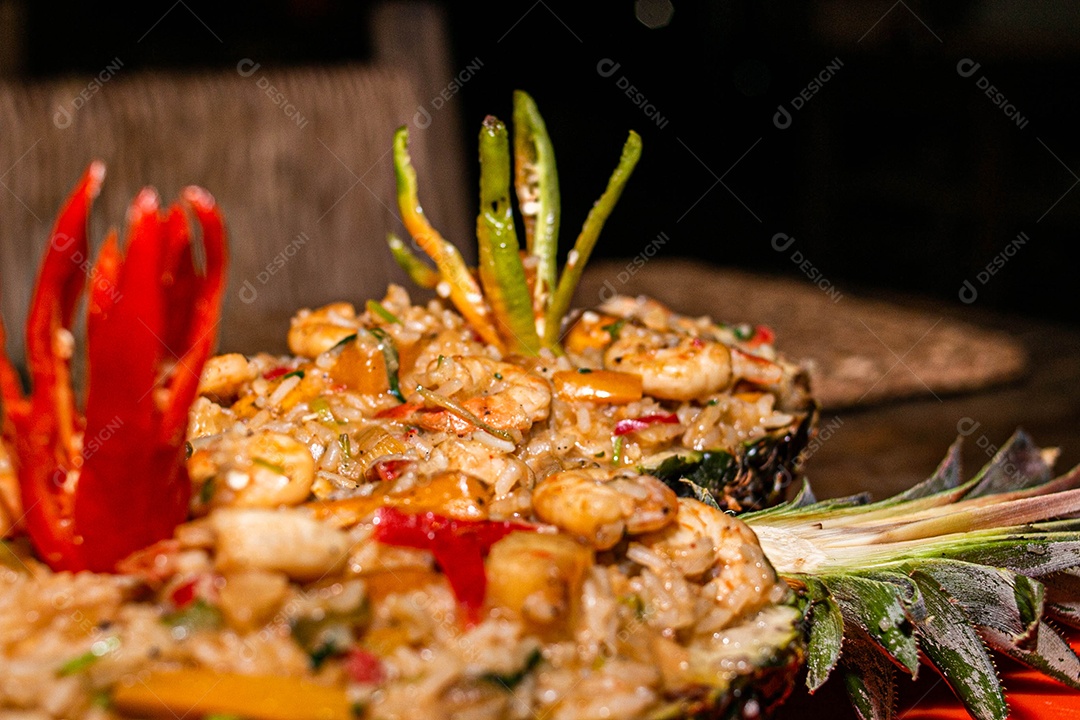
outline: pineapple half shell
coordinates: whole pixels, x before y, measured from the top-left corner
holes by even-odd
[[[1080,659],[1049,622],[1050,618],[1080,628],[1080,467],[1054,479],[1051,470],[1057,451],[1039,449],[1019,430],[974,478],[961,483],[958,440],[931,478],[901,494],[872,504],[865,495],[817,502],[807,484],[791,502],[742,516],[757,535],[768,559],[801,597],[807,631],[807,687],[814,692],[835,672],[840,674],[859,716],[866,719],[883,720],[894,716],[897,672],[916,677],[922,661],[935,667],[974,719],[1003,720],[1008,714],[1006,698],[988,650],[1001,652],[1076,690],[1080,690]]]

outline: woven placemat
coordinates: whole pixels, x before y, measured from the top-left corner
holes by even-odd
[[[776,332],[778,349],[788,358],[803,363],[809,370],[815,395],[826,409],[867,405],[900,398],[936,396],[974,390],[1016,379],[1024,374],[1028,357],[1022,345],[1010,336],[928,312],[836,293],[830,294],[807,282],[718,268],[689,260],[655,259],[640,268],[619,261],[596,262],[586,272],[576,298],[578,306],[591,307],[615,293],[650,295],[684,314],[712,316],[717,322],[766,324]]]

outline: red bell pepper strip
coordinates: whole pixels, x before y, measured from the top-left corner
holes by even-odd
[[[535,531],[535,526],[511,521],[473,521],[453,519],[433,513],[408,514],[394,507],[383,507],[375,514],[375,539],[383,544],[416,548],[431,551],[447,579],[458,601],[464,607],[469,623],[477,621],[486,594],[486,577],[483,560],[493,544],[513,531]]]
[[[636,418],[631,418],[617,421],[614,431],[614,436],[621,436],[644,429],[655,424],[678,424],[679,420],[676,414],[673,413],[669,414],[651,414]]]
[[[182,195],[201,228],[206,263],[202,275],[195,271],[187,222],[179,205],[162,215],[155,192],[144,189],[131,205],[128,247],[121,253],[115,233],[109,234],[90,273],[85,274],[80,259],[88,257],[86,227],[90,206],[104,178],[104,165],[94,162],[60,213],[38,279],[27,326],[27,358],[32,386],[30,397],[24,399],[7,358],[0,358],[0,381],[6,412],[5,433],[14,436],[27,533],[42,559],[55,569],[110,571],[128,554],[168,537],[186,519],[190,489],[183,456],[188,410],[195,396],[199,375],[214,345],[224,283],[226,255],[223,221],[210,194],[198,188],[187,188]],[[84,420],[77,412],[68,367],[74,306],[88,281],[88,390]]]

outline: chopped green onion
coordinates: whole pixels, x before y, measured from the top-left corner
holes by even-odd
[[[212,501],[215,490],[215,481],[214,477],[210,477],[202,485],[199,492],[199,500],[201,504],[206,505]]]
[[[162,616],[162,622],[172,628],[181,629],[187,634],[202,630],[211,630],[219,628],[222,624],[223,618],[219,609],[208,603],[202,598],[197,598],[185,608],[168,613]]]
[[[514,442],[514,438],[509,432],[497,428],[481,420],[473,413],[448,397],[435,392],[421,386],[417,386],[416,391],[427,401],[450,412],[476,427],[508,442]]]
[[[369,331],[380,341],[378,346],[383,356],[387,374],[390,393],[403,404],[406,400],[399,388],[399,357],[397,349],[392,337],[381,328],[373,328]]]
[[[401,320],[380,303],[370,298],[366,303],[367,310],[373,314],[377,315],[385,321],[394,324],[402,324]]]
[[[428,289],[434,289],[440,281],[440,276],[438,272],[427,265],[407,248],[402,240],[392,233],[388,233],[387,240],[392,256],[399,266],[404,270],[411,280],[419,286]]]
[[[740,341],[744,341],[749,339],[754,335],[755,331],[751,325],[747,324],[743,324],[730,327],[736,339]]]
[[[349,343],[355,341],[357,337],[356,332],[345,337],[333,346],[328,352],[338,350],[342,348]]]
[[[336,418],[333,414],[326,399],[322,397],[317,397],[309,403],[310,409],[316,413],[320,421],[328,425],[334,425],[339,424]]]
[[[494,378],[497,380],[503,380],[503,375],[500,373],[496,372],[495,374],[494,372]]]
[[[593,370],[589,368],[583,367],[581,367],[576,370],[580,374],[589,374],[593,372]]]
[[[95,641],[91,646],[90,650],[65,662],[57,671],[58,676],[65,677],[82,672],[97,662],[104,656],[119,649],[120,645],[120,639],[114,636],[103,640]]]
[[[342,433],[338,438],[343,454],[346,459],[351,460],[352,456],[351,442],[348,434]]]
[[[610,336],[613,342],[618,340],[621,331],[626,322],[625,319],[620,319],[610,324],[602,327]]]
[[[253,457],[251,460],[252,463],[280,475],[286,475],[285,467],[271,462],[261,457]]]
[[[613,450],[612,463],[615,465],[619,465],[622,458],[622,452],[624,436],[617,436],[613,442]]]
[[[567,260],[545,316],[544,331],[544,345],[553,349],[557,348],[563,318],[568,310],[585,265],[597,241],[603,226],[618,200],[641,155],[641,138],[636,132],[631,131],[624,146],[618,165],[610,178],[606,189],[589,213]]]
[[[507,691],[511,691],[534,669],[538,666],[542,659],[542,655],[539,648],[535,648],[528,656],[520,669],[514,672],[506,674],[488,673],[481,675],[479,679],[501,686]]]
[[[301,379],[305,378],[305,370],[300,369],[289,372],[282,376],[282,380],[284,380],[293,377],[297,377]]]

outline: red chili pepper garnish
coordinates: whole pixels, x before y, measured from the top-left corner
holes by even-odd
[[[411,460],[401,459],[392,459],[377,462],[370,468],[366,474],[367,480],[380,480],[386,482],[392,481],[398,478],[412,462]]]
[[[375,513],[375,539],[382,543],[431,551],[446,577],[458,601],[466,611],[468,622],[474,623],[483,604],[486,590],[486,578],[483,560],[493,544],[513,531],[535,531],[536,527],[524,523],[509,521],[471,521],[454,519],[432,513],[409,514],[393,507],[382,507]]]
[[[364,684],[378,684],[384,681],[386,677],[382,663],[378,656],[368,651],[358,647],[353,647],[348,652],[344,660],[345,671],[354,682]]]
[[[170,595],[170,600],[176,609],[183,609],[194,601],[196,597],[197,579],[193,579],[183,583],[174,589]]]
[[[402,419],[423,408],[424,406],[423,402],[407,402],[380,411],[375,414],[375,418],[380,419]]]
[[[673,413],[669,414],[651,414],[636,418],[632,418],[621,420],[615,424],[614,436],[621,436],[644,429],[655,424],[678,424],[679,420],[676,414]]]
[[[176,526],[186,519],[191,486],[184,465],[184,442],[190,405],[195,397],[200,372],[214,345],[224,283],[226,253],[223,221],[212,197],[202,189],[187,187],[181,197],[200,225],[206,265],[201,275],[195,271],[187,219],[179,204],[162,213],[155,193],[147,188],[138,194],[129,211],[129,240],[122,252],[115,232],[109,233],[92,270],[85,274],[81,261],[88,256],[87,217],[104,177],[104,164],[93,162],[60,213],[40,270],[27,323],[27,356],[32,392],[25,397],[9,360],[0,351],[0,386],[6,411],[5,432],[15,446],[27,533],[39,554],[54,570],[111,571],[128,554],[171,536]],[[89,285],[87,332],[88,384],[85,417],[78,413],[70,380],[71,334],[75,306],[85,286]]]
[[[262,375],[263,379],[270,380],[280,377],[290,372],[292,370],[287,366],[279,366],[274,368],[273,368]]]
[[[775,333],[771,328],[765,325],[756,325],[754,333],[747,342],[749,346],[754,347],[762,345],[770,345],[774,343],[775,339]]]

